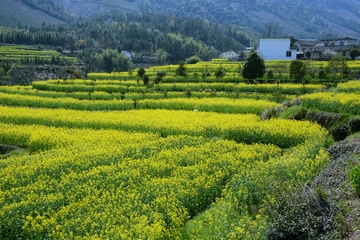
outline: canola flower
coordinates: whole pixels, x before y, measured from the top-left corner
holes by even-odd
[[[146,94],[140,93],[131,93],[129,92],[124,94],[120,93],[111,93],[100,91],[95,91],[90,93],[86,92],[71,92],[71,93],[52,91],[44,91],[36,89],[32,89],[32,87],[26,86],[0,86],[0,92],[10,94],[17,94],[22,95],[42,97],[51,98],[72,98],[82,100],[88,100],[89,98],[92,100],[104,100],[123,99],[132,100],[136,101],[146,99],[164,99],[164,93],[160,92],[147,92]],[[233,93],[227,92],[216,92],[216,97],[221,98],[244,99],[267,100],[273,102],[281,102],[285,100],[290,100],[294,97],[290,95],[283,95],[279,97],[271,94],[263,93],[254,93],[250,94],[237,92]],[[214,98],[213,94],[209,92],[191,92],[191,98]],[[188,97],[186,93],[178,92],[168,92],[166,98],[181,98]]]
[[[0,223],[4,231],[0,232],[2,238],[10,237],[62,239],[81,238],[93,238],[160,239],[174,237],[189,216],[194,215],[203,210],[220,195],[228,179],[239,170],[241,165],[255,165],[261,160],[265,160],[280,154],[282,150],[274,146],[260,144],[246,145],[228,141],[209,141],[204,139],[184,136],[174,136],[158,139],[151,137],[147,139],[138,134],[139,138],[133,137],[134,142],[128,140],[125,133],[120,142],[111,144],[105,141],[93,142],[94,135],[87,136],[88,140],[38,154],[17,158],[9,158],[0,170],[0,193],[2,197],[0,203]],[[38,131],[46,131],[46,127],[34,126],[31,134],[37,137]],[[60,133],[68,129],[48,128],[48,132]],[[29,128],[32,126],[17,126],[21,128]],[[16,128],[16,125],[8,125],[9,128]]]
[[[122,100],[124,101],[113,99],[115,100],[97,100],[95,101],[81,100],[69,98],[56,98],[58,99],[40,97],[34,96],[28,96],[13,94],[8,94],[0,93],[0,103],[3,104],[13,106],[26,106],[30,107],[53,108],[60,108],[82,110],[127,110],[134,109],[133,101],[129,100]]]
[[[319,126],[308,122],[300,122],[293,120],[278,120],[274,119],[267,121],[260,121],[260,117],[256,115],[250,114],[243,115],[239,114],[226,114],[199,112],[160,110],[135,110],[120,112],[95,112],[79,111],[59,109],[34,109],[22,108],[0,107],[0,121],[4,123],[27,124],[37,124],[49,126],[79,128],[106,129],[114,129],[124,131],[130,131],[158,133],[165,137],[173,135],[206,136],[204,137],[221,136],[227,139],[234,140],[238,142],[251,143],[257,142],[264,143],[270,143],[278,146],[284,148],[298,145],[308,139],[310,134],[314,139],[327,137],[327,131]]]
[[[218,99],[214,98],[206,99],[201,99],[191,98],[187,99],[179,98],[179,99],[147,100],[138,101],[137,108],[142,109],[159,109],[186,110],[192,110],[197,109],[200,111],[218,112],[227,113],[241,113],[245,114],[249,113],[254,114],[261,114],[265,109],[276,106],[280,106],[280,104],[264,100],[242,99]]]
[[[351,93],[355,93],[353,92],[359,93],[360,89],[360,81],[348,81],[350,82],[343,83],[339,83],[337,86],[336,90],[340,92]]]
[[[355,115],[360,115],[360,94],[339,93],[337,94],[329,92],[325,93],[321,93],[309,94],[301,96],[302,105],[308,108],[311,107],[315,107],[319,109],[319,110],[337,113],[347,113]]]

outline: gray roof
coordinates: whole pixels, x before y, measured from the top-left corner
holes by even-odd
[[[344,45],[342,46],[318,46],[314,48],[314,52],[321,52],[327,49],[329,49],[333,51],[349,51],[357,46],[353,45]]]
[[[300,40],[296,42],[298,44],[302,46],[314,46],[321,43],[321,42],[314,40]]]
[[[332,41],[347,40],[355,40],[355,41],[358,39],[351,38],[348,36],[344,38],[332,39],[325,39],[320,41]]]

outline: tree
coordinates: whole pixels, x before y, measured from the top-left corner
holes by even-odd
[[[295,78],[295,82],[300,82],[304,77],[306,73],[306,69],[305,65],[302,60],[297,59],[293,59],[295,60],[291,60],[290,65],[290,77]]]
[[[137,72],[137,76],[141,78],[142,78],[145,73],[145,69],[142,67],[140,67]]]
[[[330,49],[325,49],[322,53],[322,57],[326,60],[330,60],[332,58],[336,55],[336,52]]]
[[[280,25],[279,23],[275,22],[270,22],[264,25],[266,26],[263,27],[262,36],[264,37],[271,38],[280,37],[282,33],[283,29]]]
[[[168,57],[168,53],[162,49],[161,48],[159,49],[155,52],[156,61],[160,64],[164,64],[166,61]]]
[[[321,66],[320,68],[319,66],[318,77],[320,80],[322,85],[322,80],[326,78],[326,74],[327,74],[325,69],[323,69],[325,68]]]
[[[225,75],[225,70],[223,68],[221,64],[215,71],[215,75],[217,79],[218,78],[222,79]]]
[[[356,48],[352,49],[350,52],[350,57],[353,59],[351,60],[355,60],[356,57],[360,56],[360,49]]]
[[[308,58],[312,57],[311,56],[311,52],[312,51],[309,50],[305,51],[305,56]]]
[[[265,64],[264,59],[260,56],[254,51],[252,51],[247,57],[245,60],[244,67],[243,65],[242,72],[242,76],[246,79],[250,79],[253,83],[254,79],[263,77],[263,76],[265,72]]]
[[[307,74],[312,78],[316,78],[314,77],[318,74],[319,68],[316,64],[312,60],[308,59],[305,64],[306,65],[305,70],[306,68],[306,74]]]
[[[238,54],[233,51],[230,51],[222,53],[219,57],[222,59],[229,59],[238,58]]]
[[[128,74],[130,77],[131,79],[133,72],[133,66],[132,62],[129,62],[128,67]]]
[[[145,74],[142,76],[142,78],[144,85],[148,85],[149,81],[149,76]]]
[[[273,79],[274,74],[273,73],[272,69],[271,69],[267,71],[267,78],[269,79]]]
[[[156,74],[156,76],[160,78],[161,80],[165,75],[166,77],[167,72],[166,74],[166,71],[158,71]]]
[[[179,67],[176,69],[176,73],[174,73],[178,76],[180,76],[185,77],[186,75],[186,70],[185,63],[184,61],[180,61],[179,63]]]
[[[337,73],[341,73],[343,76],[344,77],[347,73],[348,69],[347,58],[344,57],[339,54],[329,60],[328,68],[329,72],[333,74],[334,80],[335,83],[336,75]]]

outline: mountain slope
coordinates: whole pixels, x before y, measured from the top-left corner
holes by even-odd
[[[137,3],[141,0],[53,0],[61,5],[65,7],[67,11],[75,17],[81,16],[86,18],[87,17],[92,17],[101,14],[105,14],[111,11],[116,10],[121,10],[119,7],[126,9],[138,10]]]
[[[259,32],[261,32],[267,22],[278,22],[283,28],[283,34],[305,37],[321,37],[327,34],[359,36],[360,34],[360,0],[340,0],[326,1],[300,0],[296,1],[284,0],[263,0],[259,1],[249,0],[227,0],[223,1],[211,0],[184,0],[180,1],[166,0],[144,0],[138,5],[140,10],[155,13],[159,12],[181,16],[197,16],[216,22],[222,23],[226,22],[237,25],[249,27]]]

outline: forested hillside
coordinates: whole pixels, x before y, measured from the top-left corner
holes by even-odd
[[[50,0],[39,1],[31,0],[0,0],[0,25],[7,27],[20,25],[35,26],[40,26],[44,22],[53,24],[62,23],[71,19],[69,14],[67,14],[67,11],[57,4]]]
[[[141,2],[139,5],[140,10],[155,13],[174,14],[180,16],[186,16],[199,17],[213,22],[224,23],[226,22],[240,26],[246,26],[251,28],[256,31],[261,32],[265,24],[269,22],[278,22],[283,28],[283,34],[292,35],[299,37],[322,37],[330,33],[334,35],[347,35],[360,36],[360,0],[345,0],[321,1],[299,0],[300,1],[280,0],[243,1],[233,0],[220,1],[214,0],[184,0],[180,1],[164,0],[147,0]]]
[[[79,59],[86,64],[87,71],[104,71],[109,72],[114,68],[119,68],[123,71],[127,71],[127,64],[124,63],[124,59],[116,54],[124,50],[132,52],[140,57],[143,55],[156,57],[156,64],[162,64],[175,63],[195,55],[203,60],[208,60],[219,57],[219,53],[231,50],[238,51],[251,44],[250,37],[237,28],[222,26],[199,19],[189,18],[181,20],[144,14],[112,12],[92,19],[78,20],[70,24],[58,25],[44,24],[40,27],[28,27],[20,26],[16,28],[6,28],[0,27],[0,43],[8,44],[39,45],[50,46],[58,51],[67,50],[73,51],[80,50]]]

